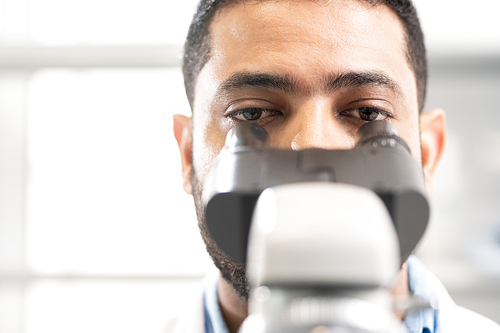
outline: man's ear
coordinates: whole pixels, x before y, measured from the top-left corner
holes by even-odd
[[[191,136],[191,123],[190,118],[179,114],[173,115],[173,125],[174,135],[178,144],[179,149],[181,158],[182,173],[183,181],[183,187],[185,192],[192,195],[191,176],[191,145],[192,141]]]
[[[445,112],[440,109],[434,109],[420,114],[420,134],[422,157],[422,161],[426,182],[427,193],[428,195],[432,192],[433,188],[434,179],[437,167],[444,151],[446,140],[446,121]]]

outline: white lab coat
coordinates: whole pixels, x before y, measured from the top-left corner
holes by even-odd
[[[471,311],[456,305],[440,281],[432,273],[428,272],[428,280],[432,285],[433,289],[437,292],[439,308],[439,321],[440,328],[436,333],[500,333],[500,326],[491,320]],[[214,275],[219,272],[213,272],[206,277],[201,284],[199,292],[189,305],[180,316],[172,318],[168,321],[162,333],[205,333],[204,328],[204,291],[208,283],[212,283]]]

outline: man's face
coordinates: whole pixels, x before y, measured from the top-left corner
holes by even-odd
[[[373,7],[361,1],[346,0],[334,1],[291,1],[252,1],[224,8],[214,19],[211,26],[211,58],[199,75],[196,86],[193,114],[193,163],[199,182],[203,184],[212,162],[223,146],[228,131],[239,122],[253,119],[269,132],[272,146],[287,149],[303,149],[309,147],[336,149],[354,148],[356,130],[369,119],[383,119],[393,124],[410,147],[416,159],[420,160],[417,92],[415,76],[406,58],[406,47],[402,24],[396,14],[384,6]]]
[[[385,6],[372,6],[362,1],[347,0],[329,1],[286,1],[250,1],[226,7],[216,14],[210,28],[211,57],[200,73],[197,81],[193,106],[191,180],[200,222],[203,230],[203,215],[200,196],[209,169],[223,146],[228,131],[240,122],[253,121],[263,126],[270,134],[270,146],[297,150],[313,147],[332,149],[349,149],[355,146],[355,135],[360,126],[369,121],[384,120],[394,125],[403,139],[408,143],[416,160],[421,161],[417,93],[415,76],[407,60],[403,27],[395,13]],[[226,279],[244,278],[243,268],[235,266],[215,248],[208,234],[203,235],[209,251]]]

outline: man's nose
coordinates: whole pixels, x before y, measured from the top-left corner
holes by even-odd
[[[312,105],[303,106],[302,108],[295,110],[294,114],[284,125],[275,141],[280,148],[286,149],[301,150],[309,148],[338,149],[351,149],[354,145],[354,137],[348,133],[346,127],[339,121],[335,115],[332,107],[325,103],[316,103]]]

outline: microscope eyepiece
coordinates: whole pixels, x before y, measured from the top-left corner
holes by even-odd
[[[245,147],[253,149],[264,149],[269,138],[268,132],[261,126],[254,123],[241,123],[230,130],[227,136],[226,140],[225,145],[232,150],[238,150]]]
[[[366,124],[359,128],[357,134],[357,138],[358,146],[363,146],[370,145],[375,148],[388,146],[394,148],[398,146],[399,147],[406,150],[407,152],[411,154],[411,150],[405,141],[399,137],[398,133],[394,126],[384,121],[375,121]]]

